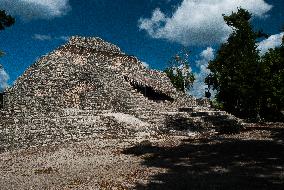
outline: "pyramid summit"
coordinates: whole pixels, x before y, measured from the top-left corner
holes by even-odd
[[[99,38],[74,36],[65,44],[41,58],[32,65],[18,78],[13,86],[5,91],[2,104],[0,126],[1,148],[5,150],[14,147],[25,147],[60,143],[71,140],[81,140],[94,135],[102,130],[113,133],[126,130],[122,135],[128,134],[137,135],[135,130],[144,131],[166,131],[180,121],[180,117],[185,118],[195,125],[203,124],[204,109],[206,114],[228,115],[228,113],[210,110],[205,101],[199,101],[180,92],[174,88],[166,74],[160,71],[148,69],[134,56],[130,56],[121,51],[119,47]],[[236,118],[228,117],[230,121],[236,121]],[[188,126],[188,121],[183,124]]]

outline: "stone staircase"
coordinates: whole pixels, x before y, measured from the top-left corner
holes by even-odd
[[[83,110],[76,110],[69,112],[63,112],[49,113],[49,115],[30,115],[27,117],[17,114],[16,120],[12,114],[8,114],[0,118],[5,119],[5,123],[0,122],[0,154],[4,151],[22,148],[42,146],[51,145],[55,145],[70,141],[75,142],[95,138],[113,138],[118,136],[123,139],[125,137],[130,138],[131,136],[135,137],[136,131],[134,127],[126,123],[121,123],[113,118],[103,115],[106,113],[111,113],[112,110],[89,111]],[[140,131],[146,130],[146,128],[141,128]]]
[[[180,108],[178,113],[173,117],[172,117],[167,121],[174,127],[181,130],[185,129],[194,130],[213,130],[220,133],[238,133],[240,129],[242,129],[243,128],[245,123],[240,119],[235,117],[232,115],[224,111],[215,110],[211,108],[207,107],[208,108],[204,108],[197,106],[199,107]]]
[[[209,107],[199,106],[195,106],[179,108],[175,103],[169,102],[158,102],[147,99],[144,95],[140,93],[131,86],[128,82],[124,81],[122,76],[116,75],[112,78],[115,78],[114,86],[109,86],[109,88],[113,88],[118,94],[117,95],[122,97],[130,92],[131,92],[131,96],[127,97],[127,100],[131,100],[125,102],[124,106],[121,106],[122,109],[114,110],[115,111],[126,113],[133,115],[140,119],[153,125],[162,130],[167,130],[164,128],[176,128],[182,130],[190,130],[209,129],[213,129],[219,132],[226,132],[231,133],[237,132],[243,126],[243,121],[231,115],[224,111],[215,110]],[[104,73],[108,73],[110,71],[104,71]],[[169,122],[170,124],[176,126],[169,126]],[[102,67],[101,71],[104,69]],[[108,78],[107,76],[104,78]]]
[[[243,121],[231,115],[224,111],[220,111],[209,108],[205,108],[201,109],[200,107],[189,107],[185,108],[181,108],[180,110],[165,111],[153,110],[154,111],[147,110],[143,110],[139,109],[132,112],[139,112],[140,114],[136,116],[144,121],[149,123],[157,127],[161,131],[168,132],[169,130],[184,131],[200,131],[213,130],[217,132],[224,133],[238,133],[240,129],[242,129],[245,124]]]
[[[2,115],[5,120],[4,124],[0,122],[0,144],[2,151],[23,147],[37,146],[54,145],[70,141],[79,141],[90,138],[96,138],[104,136],[109,138],[112,136],[131,136],[135,137],[141,131],[147,131],[151,134],[155,133],[164,134],[170,134],[187,136],[192,132],[203,132],[210,131],[222,133],[236,133],[243,127],[244,123],[239,119],[223,111],[214,110],[210,108],[201,109],[200,107],[192,107],[180,108],[180,110],[167,111],[163,111],[156,109],[145,109],[137,107],[128,110],[128,114],[134,116],[144,122],[149,124],[149,126],[140,127],[138,131],[136,127],[126,123],[121,123],[112,117],[104,116],[104,113],[112,113],[116,110],[67,110],[46,115],[18,115],[15,117],[7,114],[5,119]]]

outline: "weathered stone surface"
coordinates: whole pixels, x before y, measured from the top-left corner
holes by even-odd
[[[188,118],[182,125],[187,125],[189,121],[200,126],[208,126],[212,118],[218,120],[219,114],[210,114],[216,111],[209,109],[207,101],[199,101],[175,90],[166,74],[159,71],[147,69],[136,57],[126,55],[118,47],[99,38],[71,37],[66,44],[39,59],[35,64],[31,65],[12,87],[6,90],[4,96],[3,107],[0,113],[0,148],[4,150],[18,147],[39,146],[59,143],[71,140],[79,141],[88,137],[95,137],[95,133],[111,130],[121,130],[125,132],[119,135],[127,135],[133,132],[149,130],[153,132],[164,131],[169,132],[170,124],[178,125],[176,118]],[[144,124],[138,129],[132,124],[138,121]],[[239,121],[235,118],[225,117],[229,120]],[[117,116],[124,116],[124,120],[118,119]],[[182,110],[180,107],[191,108]],[[227,112],[220,115],[228,116]],[[122,123],[128,119],[132,121]],[[199,119],[191,119],[192,116]],[[205,114],[194,114],[196,112]],[[191,110],[190,112],[184,110]]]

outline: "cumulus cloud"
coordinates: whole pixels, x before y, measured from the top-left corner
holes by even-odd
[[[60,17],[66,15],[71,8],[69,2],[69,0],[0,0],[0,9],[2,9],[7,10],[9,14],[20,16],[26,20],[37,19],[51,19],[56,17]]]
[[[10,85],[8,85],[9,76],[4,69],[0,67],[0,92],[1,92]]]
[[[194,73],[195,77],[195,81],[193,84],[193,86],[189,92],[192,95],[197,98],[204,98],[205,96],[205,90],[207,87],[207,86],[204,82],[205,78],[207,77],[211,70],[207,69],[208,65],[208,62],[214,58],[214,49],[210,47],[208,47],[200,53],[199,58],[196,62],[196,66],[198,67],[198,71]],[[211,97],[214,97],[216,93],[217,92],[211,91]]]
[[[271,48],[279,47],[281,45],[283,36],[284,36],[284,32],[281,32],[281,33],[273,35],[272,34],[269,38],[262,41],[257,44],[258,46],[259,51],[260,49],[260,54],[263,55]]]
[[[32,37],[33,39],[41,41],[47,41],[56,40],[60,40],[67,41],[69,37],[67,36],[56,36],[54,37],[48,34],[49,35],[41,34],[34,34]]]
[[[139,18],[138,25],[141,30],[145,30],[151,37],[165,39],[185,45],[211,45],[214,43],[219,43],[225,41],[230,33],[232,32],[231,28],[226,25],[223,19],[222,14],[230,15],[232,11],[237,11],[238,6],[248,10],[256,17],[263,17],[267,16],[267,12],[273,7],[262,0],[187,0],[183,0],[182,2],[171,16],[166,15],[158,8],[153,11],[151,18]]]
[[[214,49],[211,47],[207,47],[206,49],[201,52],[199,56],[202,58],[198,60],[196,60],[196,64],[198,68],[199,66],[199,68],[205,65],[207,66],[209,61],[213,59],[214,57]]]

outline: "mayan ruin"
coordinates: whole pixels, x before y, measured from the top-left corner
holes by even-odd
[[[110,1],[102,0],[0,0],[0,190],[284,190],[284,17],[283,13],[284,1],[274,0],[143,0],[139,1],[121,0]]]
[[[254,134],[253,137],[239,136],[241,131],[245,131],[252,125],[226,112],[213,108],[208,99],[197,99],[183,93],[175,88],[165,73],[157,70],[152,70],[144,66],[138,58],[126,54],[118,47],[97,37],[90,37],[72,36],[68,42],[48,54],[41,57],[24,72],[11,87],[7,89],[1,94],[0,127],[0,153],[3,157],[3,163],[8,163],[11,156],[20,159],[26,154],[40,155],[41,161],[36,157],[24,157],[38,161],[20,161],[19,164],[28,164],[29,169],[36,167],[32,174],[14,178],[8,171],[0,180],[8,184],[7,189],[14,187],[52,188],[48,182],[42,184],[36,183],[40,176],[53,175],[57,176],[48,179],[56,183],[55,187],[59,189],[63,187],[69,188],[86,187],[106,189],[120,187],[131,189],[147,184],[151,175],[157,171],[153,169],[149,170],[137,164],[137,158],[127,156],[132,155],[138,156],[149,151],[159,152],[160,147],[170,147],[181,146],[186,139],[191,139],[189,142],[204,138],[214,142],[221,138],[227,139],[234,138],[253,138],[258,135],[269,138],[267,133]],[[62,178],[70,182],[58,182],[57,177],[61,173],[69,170],[79,176],[75,181],[70,179],[70,174]],[[135,178],[124,177],[114,180],[111,173],[117,169],[116,175],[135,175]],[[100,173],[90,174],[85,166],[94,162],[100,164],[89,166]],[[67,162],[78,163],[80,168],[68,168]],[[128,173],[138,169],[147,172],[143,175]],[[88,158],[94,161],[84,160],[85,156],[77,156],[83,154],[91,154]],[[19,180],[19,183],[14,181],[8,182],[10,179]],[[44,166],[33,166],[33,162]],[[99,181],[100,176],[107,181]],[[63,166],[58,166],[58,162],[62,162]],[[79,170],[84,170],[82,174],[78,174]],[[111,170],[102,169],[110,166]],[[170,185],[176,183],[170,180]],[[156,184],[152,188],[156,190],[157,184]],[[88,181],[87,175],[93,182]],[[178,151],[177,155],[184,154]],[[140,184],[135,187],[133,183]],[[181,188],[186,184],[181,183]],[[141,177],[143,180],[137,183]],[[16,167],[24,167],[20,165]]]
[[[130,56],[122,52],[119,47],[96,37],[86,37],[74,36],[65,44],[39,59],[26,70],[11,87],[7,89],[1,94],[0,129],[0,152],[3,157],[3,163],[11,162],[19,167],[24,167],[20,164],[27,164],[28,168],[38,168],[24,171],[34,172],[21,177],[11,177],[11,173],[6,173],[0,180],[4,183],[8,183],[7,188],[23,188],[33,187],[37,189],[42,187],[51,188],[50,182],[40,184],[35,181],[39,177],[53,174],[56,178],[49,178],[58,190],[63,187],[70,188],[85,187],[108,189],[106,188],[123,187],[131,190],[141,177],[139,184],[147,184],[151,175],[155,174],[156,170],[149,170],[137,164],[137,158],[128,155],[139,155],[151,150],[158,151],[162,147],[174,147],[186,139],[210,139],[214,141],[220,138],[245,138],[239,136],[240,130],[245,130],[249,124],[224,111],[220,111],[212,107],[208,100],[194,98],[176,90],[165,73],[160,71],[147,68],[134,56]],[[79,176],[75,180],[68,174],[62,178],[68,182],[58,182],[58,175],[69,170]],[[134,175],[134,178],[125,177],[114,179],[111,173],[117,169],[116,175]],[[78,168],[68,168],[68,162],[79,164]],[[134,170],[145,171],[145,174],[131,174]],[[24,159],[23,156],[32,161],[15,161],[15,159]],[[100,165],[91,165],[91,170],[85,166],[94,162]],[[83,154],[89,154],[88,160],[84,160]],[[92,170],[100,172],[91,174],[87,172]],[[103,167],[111,167],[111,170],[107,170]],[[26,153],[34,156],[25,157]],[[63,166],[57,166],[60,161]],[[100,181],[101,176],[105,181]],[[17,156],[11,160],[11,156]],[[84,170],[82,174],[78,171]],[[92,182],[88,181],[89,176]],[[181,183],[181,188],[185,184]],[[176,184],[170,180],[172,184]]]
[[[1,151],[8,150],[14,147],[24,147],[64,142],[70,140],[78,141],[93,135],[101,127],[111,125],[115,127],[122,124],[115,116],[119,114],[130,118],[142,125],[140,130],[145,131],[149,128],[162,131],[171,130],[166,128],[166,123],[169,119],[174,120],[184,116],[194,125],[202,124],[200,116],[206,115],[215,116],[224,122],[229,121],[240,123],[238,119],[222,111],[215,111],[204,101],[190,97],[176,90],[172,85],[166,74],[159,71],[145,68],[136,57],[127,55],[114,45],[97,38],[74,36],[67,43],[40,59],[26,70],[24,74],[17,80],[13,86],[4,92],[1,113]],[[218,122],[212,123],[206,121],[207,125],[213,125]],[[127,122],[123,125],[132,125]]]

